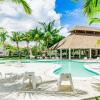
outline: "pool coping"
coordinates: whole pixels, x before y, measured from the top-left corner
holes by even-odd
[[[90,64],[86,64],[88,65],[84,65],[84,68],[88,70],[89,71],[93,72],[99,75],[100,75],[100,72],[94,69],[89,67],[90,65]],[[91,64],[91,66],[92,65],[94,64]]]

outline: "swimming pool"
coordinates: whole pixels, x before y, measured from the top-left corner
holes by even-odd
[[[44,60],[45,61],[41,60],[43,61],[39,61],[37,62],[41,62],[45,63],[43,62],[47,63],[60,64],[61,66],[61,67],[55,70],[54,69],[54,74],[58,75],[62,73],[70,73],[73,75],[71,76],[78,77],[89,77],[97,75],[97,73],[92,72],[84,68],[84,65],[89,64],[95,64],[99,62],[83,62],[68,60],[46,60],[48,61]]]
[[[74,60],[21,60],[22,63],[46,63],[50,64],[48,63],[54,64],[58,64],[62,67],[56,68],[55,69],[53,72],[55,75],[58,75],[62,73],[71,73],[73,77],[89,77],[93,76],[98,75],[97,73],[90,71],[86,69],[85,69],[84,65],[91,64],[98,64],[99,63],[100,65],[100,62],[81,62],[77,60],[73,61]],[[0,64],[7,62],[7,61],[3,60],[0,60]],[[8,60],[8,61],[15,62],[17,61],[15,60]]]

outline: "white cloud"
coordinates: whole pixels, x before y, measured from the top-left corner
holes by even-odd
[[[66,11],[65,15],[66,14],[68,16],[80,17],[81,14],[82,16],[82,10],[80,9],[75,9],[71,11]]]
[[[69,25],[64,25],[61,31],[60,30],[60,34],[64,36],[68,36],[70,34],[68,29],[69,27]]]
[[[61,15],[56,13],[54,9],[55,9],[55,0],[27,0],[27,1],[32,9],[32,15],[26,15],[22,7],[18,5],[12,3],[9,1],[8,3],[7,1],[1,4],[0,5],[0,27],[4,27],[5,28],[9,31],[26,31],[38,25],[38,22],[42,22],[40,21],[45,22],[43,21],[48,22],[55,19],[58,26],[59,24],[60,26],[60,17]]]

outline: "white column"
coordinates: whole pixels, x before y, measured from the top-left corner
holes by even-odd
[[[57,50],[55,50],[55,59],[57,56]]]
[[[60,59],[62,59],[62,49],[60,49]]]
[[[68,54],[67,53],[67,48],[66,51],[66,59],[67,57]]]
[[[69,61],[71,58],[71,49],[69,47]]]
[[[51,59],[51,55],[52,51],[51,50],[49,51],[50,55],[50,59]]]
[[[89,53],[90,59],[92,58],[92,54],[91,49],[89,49],[90,51],[89,50],[90,55]]]

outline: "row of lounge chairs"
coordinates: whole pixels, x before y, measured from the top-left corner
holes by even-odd
[[[59,91],[74,91],[74,88],[71,75],[70,73],[65,73],[67,74],[62,73],[57,81],[58,92]],[[23,88],[25,88],[25,83],[27,80],[29,85],[31,82],[32,86],[32,89],[35,90],[39,84],[43,84],[43,80],[42,80],[41,76],[36,76],[34,72],[25,72],[23,75],[23,81],[22,79]],[[13,73],[7,73],[5,74],[5,78],[6,80],[9,76],[10,80],[12,80],[13,77],[17,75]],[[2,76],[2,74],[0,73],[1,78]]]
[[[69,92],[70,91],[74,91],[74,88],[71,75],[70,73],[65,73],[67,74],[62,73],[59,78],[57,82],[58,91],[68,91]],[[34,72],[26,72],[23,79],[23,87],[25,82],[28,78],[29,82],[29,84],[32,83],[33,90],[37,88],[38,84],[39,84],[43,83],[42,78],[39,76],[35,76]]]

